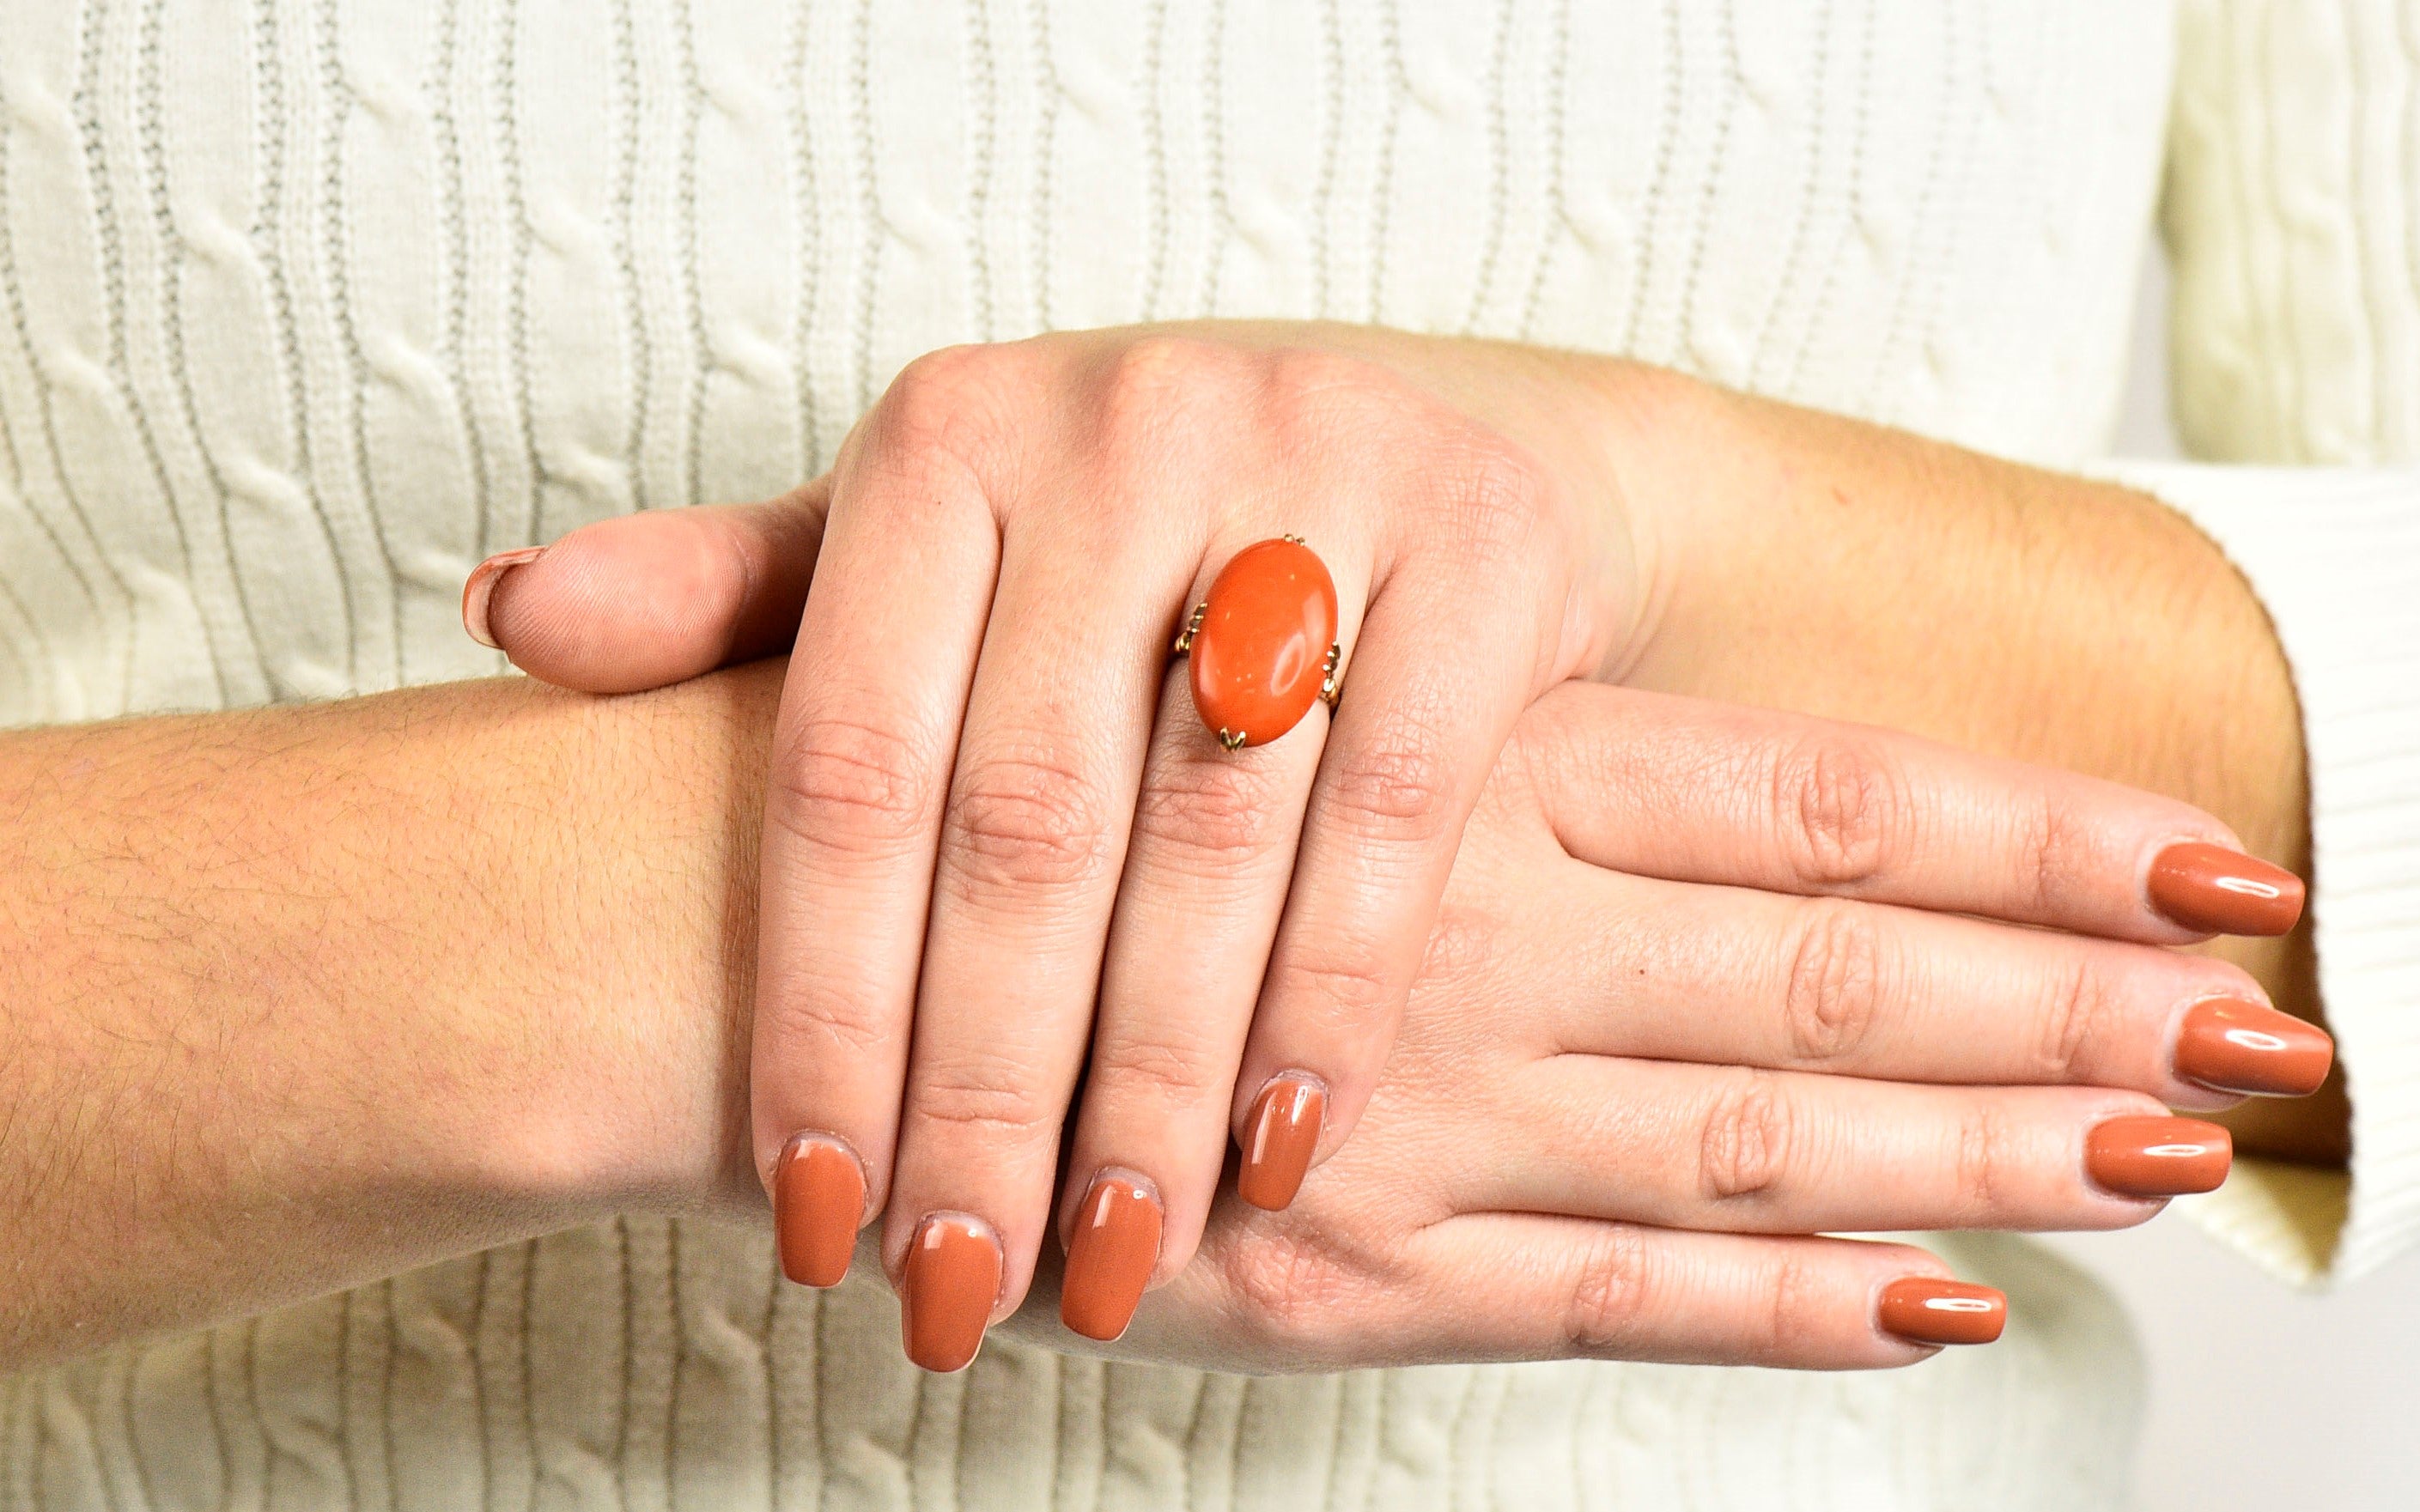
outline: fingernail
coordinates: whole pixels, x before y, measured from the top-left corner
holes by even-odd
[[[1267,1211],[1281,1211],[1295,1199],[1320,1140],[1326,1093],[1318,1079],[1305,1072],[1288,1072],[1272,1078],[1256,1100],[1249,1119],[1238,1180],[1238,1194],[1249,1203]]]
[[[1881,1293],[1877,1315],[1881,1328],[1909,1342],[1930,1345],[1982,1345],[2001,1337],[2007,1319],[2007,1296],[1997,1288],[1934,1277],[1906,1277],[1888,1283]]]
[[[2238,935],[2282,935],[2292,931],[2302,913],[2305,896],[2304,882],[2290,872],[2221,846],[2200,842],[2175,844],[2162,851],[2154,860],[2147,885],[2152,907],[2173,922],[2198,933]]]
[[[966,1367],[977,1355],[998,1296],[1003,1262],[1000,1244],[987,1223],[963,1213],[939,1213],[926,1217],[917,1230],[907,1257],[902,1298],[903,1343],[909,1361],[929,1372],[951,1373]]]
[[[2170,1117],[2138,1117],[2111,1119],[2097,1126],[2088,1134],[2086,1161],[2088,1175],[2103,1189],[2122,1196],[2151,1198],[2208,1192],[2224,1183],[2231,1164],[2231,1138],[2226,1127],[2201,1120]]]
[[[1158,1258],[1164,1210],[1149,1183],[1128,1175],[1105,1171],[1094,1180],[1078,1212],[1063,1282],[1061,1320],[1074,1333],[1101,1341],[1116,1340],[1127,1328]]]
[[[466,579],[461,606],[464,628],[474,640],[490,649],[502,649],[490,628],[489,605],[497,584],[509,569],[535,561],[548,548],[542,546],[512,549],[495,554],[481,562]]]
[[[2298,1018],[2251,1001],[2218,997],[2193,1005],[2183,1019],[2173,1060],[2179,1077],[2220,1091],[2299,1097],[2316,1091],[2325,1081],[2333,1061],[2333,1041],[2325,1031]]]
[[[783,1273],[793,1282],[821,1288],[836,1286],[846,1276],[864,1213],[866,1184],[861,1164],[845,1143],[828,1134],[799,1134],[785,1145],[777,1166],[774,1193],[777,1241]]]

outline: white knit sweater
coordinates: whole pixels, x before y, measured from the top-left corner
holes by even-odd
[[[2178,279],[2179,414],[2197,449],[2227,459],[2392,463],[2420,449],[2420,163],[2409,150],[2420,25],[2387,1],[1923,0],[0,0],[0,721],[335,695],[498,671],[456,623],[458,584],[481,555],[630,508],[773,493],[814,470],[893,370],[937,344],[1156,316],[1311,314],[1628,352],[1739,385],[2058,465],[2090,459],[2111,426],[2134,276],[2164,171]],[[244,1323],[0,1381],[0,1508],[1322,1506],[2077,1508],[2118,1502],[2139,1383],[2123,1319],[2086,1280],[2017,1240],[1945,1239],[1952,1262],[2015,1293],[2010,1337],[1906,1371],[1852,1378],[1580,1364],[1253,1381],[1069,1359],[997,1340],[963,1377],[920,1378],[898,1358],[892,1304],[877,1283],[825,1295],[776,1285],[766,1233],[637,1219],[488,1253]],[[2225,543],[2270,605],[2299,681],[2309,745],[2322,984],[2356,1104],[2353,1180],[2246,1165],[2201,1214],[2289,1278],[2367,1268],[2420,1232],[2420,492],[2410,472],[2137,471]]]

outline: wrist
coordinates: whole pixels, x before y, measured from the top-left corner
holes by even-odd
[[[1725,517],[1732,495],[1719,486],[1715,468],[1699,468],[1701,459],[1724,459],[1718,391],[1684,375],[1624,359],[1573,357],[1585,413],[1580,428],[1589,440],[1588,508],[1618,540],[1608,554],[1629,563],[1627,593],[1590,675],[1604,681],[1628,681],[1652,656],[1667,656],[1692,622],[1704,617],[1704,586],[1719,580],[1706,570],[1711,545],[1740,533]]]

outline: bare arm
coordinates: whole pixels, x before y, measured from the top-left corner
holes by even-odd
[[[57,1357],[115,1338],[194,1326],[626,1208],[752,1199],[732,1035],[752,966],[753,860],[777,666],[747,669],[632,700],[591,701],[517,679],[436,687],[323,706],[123,722],[0,736],[0,1367]]]

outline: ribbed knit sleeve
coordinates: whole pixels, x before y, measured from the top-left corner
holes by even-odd
[[[2343,1281],[2373,1269],[2420,1240],[2420,470],[2281,469],[2135,463],[2114,474],[2177,507],[2222,547],[2262,599],[2288,657],[2300,702],[2307,760],[2312,851],[2312,914],[2322,1005],[2336,1043],[2353,1109],[2350,1176],[2248,1159],[2221,1191],[2184,1204],[2197,1222],[2287,1278],[2304,1284]]]

